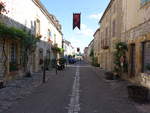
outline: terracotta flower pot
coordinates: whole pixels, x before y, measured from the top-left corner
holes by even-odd
[[[112,72],[105,72],[105,79],[110,80],[114,80],[114,76]]]

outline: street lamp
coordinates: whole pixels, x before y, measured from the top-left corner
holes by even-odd
[[[47,82],[46,81],[46,71],[45,67],[46,63],[46,58],[44,56],[44,60],[43,69],[43,83]]]
[[[46,62],[47,54],[47,50],[49,46],[49,45],[46,44],[48,43],[44,44],[45,49],[46,48],[44,56],[43,69],[43,78],[42,82],[45,83],[46,81]]]

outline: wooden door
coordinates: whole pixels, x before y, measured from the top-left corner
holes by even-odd
[[[135,76],[135,69],[136,59],[136,55],[135,51],[136,53],[135,44],[132,44],[131,47],[131,76]]]

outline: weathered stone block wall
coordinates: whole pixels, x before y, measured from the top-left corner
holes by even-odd
[[[143,85],[144,86],[149,87],[150,89],[150,78],[148,74],[144,73],[142,73],[142,42],[150,41],[150,20],[149,20],[133,28],[126,32],[127,33],[122,34],[122,39],[126,38],[128,44],[129,50],[127,55],[128,55],[129,71],[128,76],[132,76],[133,78],[131,79],[130,77],[129,80],[130,80],[134,83]],[[134,76],[130,74],[131,70],[131,52],[130,54],[131,50],[130,47],[131,44],[135,44],[136,51],[135,55],[136,57],[135,62],[136,60],[135,65],[135,76]]]

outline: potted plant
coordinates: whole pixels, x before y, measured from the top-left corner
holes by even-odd
[[[128,98],[136,102],[141,103],[149,101],[148,100],[148,91],[149,93],[148,88],[142,86],[134,85],[129,85],[128,87],[127,85],[128,94]]]
[[[111,72],[106,72],[104,73],[105,75],[105,79],[110,80],[114,80],[114,74]]]

